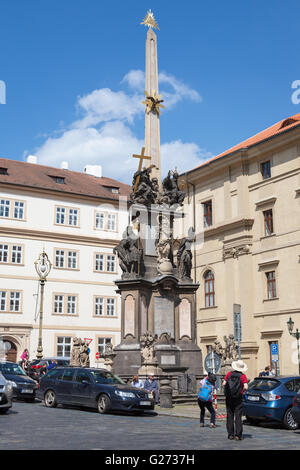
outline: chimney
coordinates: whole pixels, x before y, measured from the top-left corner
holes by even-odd
[[[33,155],[29,155],[27,158],[27,161],[28,163],[37,164],[37,157]]]
[[[103,177],[102,176],[102,167],[99,165],[86,165],[84,168],[84,173],[95,176],[99,178]]]
[[[69,169],[68,162],[67,161],[63,161],[61,164],[61,169],[68,170]]]

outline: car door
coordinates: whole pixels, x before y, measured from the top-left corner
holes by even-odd
[[[75,369],[71,368],[66,368],[63,373],[61,377],[57,382],[56,392],[57,394],[57,398],[59,402],[69,404],[73,404],[73,391],[74,381]]]
[[[93,389],[93,379],[91,375],[88,370],[82,369],[77,369],[76,374],[74,379],[73,392],[73,399],[76,404],[83,406],[93,406],[94,404],[92,389]]]

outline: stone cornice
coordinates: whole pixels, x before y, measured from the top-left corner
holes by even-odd
[[[216,224],[212,227],[210,228],[204,229],[204,238],[208,238],[212,236],[220,234],[228,231],[233,230],[240,228],[243,230],[249,230],[253,227],[254,219],[251,219],[241,218],[239,219],[235,219],[225,223]]]
[[[271,196],[269,197],[259,201],[255,202],[256,207],[258,208],[265,205],[272,205],[276,203],[277,197],[275,196]]]

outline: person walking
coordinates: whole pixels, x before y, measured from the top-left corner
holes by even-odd
[[[155,403],[158,404],[159,400],[159,389],[158,382],[155,380],[153,375],[149,375],[144,384],[144,389],[152,392],[152,394],[155,400]]]
[[[228,435],[228,439],[233,440],[233,439],[242,440],[242,434],[243,430],[242,421],[242,414],[243,408],[242,403],[244,391],[248,389],[248,380],[245,374],[247,370],[247,365],[241,360],[233,361],[231,366],[233,371],[228,372],[223,382],[226,401],[226,407],[227,417],[226,426]]]
[[[200,385],[200,389],[198,393],[198,405],[200,408],[200,427],[204,427],[205,408],[209,411],[210,415],[210,428],[216,428],[215,422],[216,416],[215,410],[213,404],[214,394],[215,390],[216,376],[215,374],[209,373],[208,376],[201,380]]]
[[[28,349],[25,349],[22,354],[21,357],[21,366],[23,369],[24,371],[27,366],[27,365],[29,358],[29,353]]]
[[[274,376],[274,374],[270,366],[266,366],[264,371],[262,371],[259,375],[259,377],[270,376]]]
[[[132,379],[131,386],[138,388],[143,388],[144,385],[142,380],[139,379],[138,375],[134,375]]]

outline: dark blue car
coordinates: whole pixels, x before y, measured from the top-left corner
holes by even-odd
[[[294,398],[300,389],[300,376],[280,376],[276,377],[270,376],[265,377],[256,377],[249,385],[249,389],[245,392],[243,400],[243,410],[246,417],[249,422],[256,422],[260,420],[274,420],[282,423],[287,429],[294,430],[298,428],[298,425],[294,419],[291,412],[293,404]]]
[[[41,379],[37,393],[37,397],[43,401],[47,407],[55,407],[59,404],[75,405],[98,409],[99,413],[105,413],[111,410],[134,411],[154,410],[154,402],[151,394],[144,389],[136,388],[126,384],[118,377],[105,369],[68,367],[56,367],[48,372]]]

